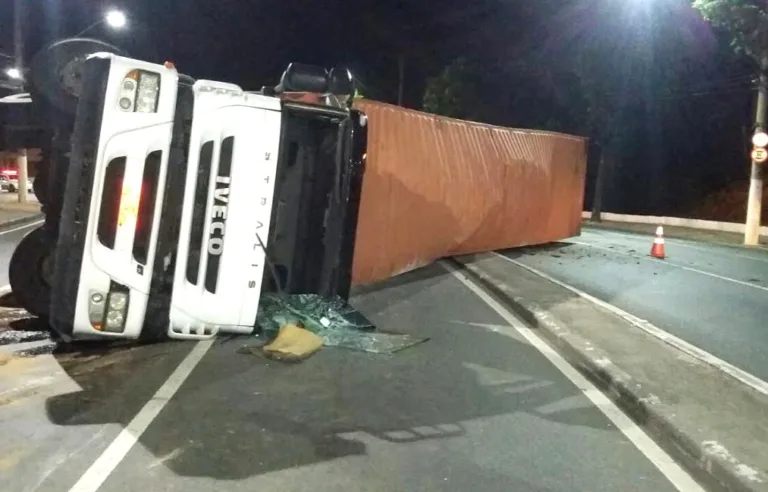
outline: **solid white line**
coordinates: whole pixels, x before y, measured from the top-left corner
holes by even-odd
[[[656,262],[660,264],[704,275],[718,279],[768,292],[768,287],[758,285],[724,276],[671,262],[668,260],[659,260],[649,257],[622,252],[608,247],[596,245],[584,242],[568,239],[566,242],[587,247],[608,251],[613,253],[638,259]]]
[[[589,381],[523,322],[508,310],[500,303],[451,265],[441,262],[441,265],[498,314],[516,331],[541,353],[591,401],[659,470],[679,491],[692,492],[705,490],[684,470],[638,426],[625,414],[602,392]]]
[[[761,379],[687,342],[669,333],[647,321],[637,317],[619,308],[574,287],[558,280],[547,274],[513,259],[498,253],[494,254],[528,271],[562,287],[595,304],[617,315],[636,327],[681,351],[697,359],[714,367],[763,394],[768,395],[768,382]]]
[[[154,395],[108,447],[81,477],[75,485],[71,488],[69,492],[96,492],[103,483],[123,459],[145,431],[181,386],[212,345],[215,340],[205,340],[197,343],[197,344]]]
[[[34,222],[30,223],[17,227],[8,230],[0,231],[0,235],[2,235],[17,231],[39,225],[45,222],[44,221],[44,220]]]
[[[12,353],[44,347],[49,346],[56,346],[55,342],[49,339],[43,339],[45,340],[40,340],[24,342],[20,342],[11,344],[0,345],[0,352],[5,354]]]

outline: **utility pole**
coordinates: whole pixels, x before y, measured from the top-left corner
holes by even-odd
[[[397,102],[398,106],[403,106],[404,81],[405,73],[405,57],[402,53],[398,55],[398,68],[399,74],[398,93],[398,97]]]
[[[591,218],[590,220],[594,222],[602,222],[602,216],[601,218],[603,192],[605,177],[605,160],[601,153],[599,161],[595,185]]]
[[[14,36],[15,64],[16,68],[24,74],[24,56],[23,58],[24,43],[22,29],[22,6],[23,0],[14,0]],[[27,197],[28,169],[27,166],[27,148],[17,149],[17,154],[18,198],[19,203],[27,203]],[[23,92],[23,80],[21,89]]]
[[[761,221],[762,202],[764,175],[764,165],[753,160],[751,166],[751,175],[748,199],[744,244],[747,245],[758,245]],[[766,120],[768,109],[768,56],[762,60],[759,77],[757,105],[755,123],[755,133],[763,131],[767,128],[766,124]]]

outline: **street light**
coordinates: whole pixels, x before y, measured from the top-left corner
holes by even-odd
[[[79,37],[86,32],[99,25],[105,22],[110,27],[114,29],[120,29],[126,26],[127,22],[126,16],[121,10],[114,9],[107,12],[103,18],[93,23],[72,37]]]
[[[105,19],[106,23],[111,27],[117,29],[123,28],[126,25],[127,21],[125,14],[121,11],[117,10],[111,10],[106,14]]]
[[[22,73],[20,69],[16,67],[11,67],[5,70],[5,74],[11,79],[17,80],[21,80],[22,78]]]
[[[752,142],[755,147],[763,148],[768,147],[768,134],[759,129],[754,135],[752,139]]]

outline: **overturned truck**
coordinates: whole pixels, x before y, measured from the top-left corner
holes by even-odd
[[[128,58],[114,48],[92,40],[73,39],[54,44],[39,55],[32,67],[29,112],[41,122],[34,138],[49,143],[34,185],[45,215],[45,224],[25,237],[13,255],[9,271],[12,289],[21,306],[43,319],[64,339],[106,338],[151,339],[163,338],[198,339],[213,337],[218,332],[251,333],[256,325],[259,300],[263,292],[304,293],[348,298],[367,141],[366,116],[350,106],[353,83],[348,71],[290,64],[278,85],[252,93],[230,83],[193,79],[178,72],[172,64],[159,65]],[[294,91],[321,95],[313,104],[284,97]]]

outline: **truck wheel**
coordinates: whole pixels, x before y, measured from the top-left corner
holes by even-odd
[[[48,318],[51,293],[50,278],[52,270],[54,243],[44,229],[41,227],[34,230],[22,239],[16,248],[11,258],[9,269],[9,279],[14,297],[20,306],[35,316],[42,318]]]
[[[17,191],[16,190],[15,186],[11,184],[8,188],[9,192],[13,193]]]
[[[97,52],[106,52],[124,55],[123,51],[116,47],[95,39],[85,38],[70,38],[57,41],[37,53],[30,64],[30,79],[31,91],[33,100],[44,99],[50,104],[67,115],[75,115],[81,86],[81,72],[83,63],[88,56]]]
[[[47,168],[45,165],[48,163],[44,163],[41,170],[38,173],[32,185],[32,191],[40,203],[44,206],[48,204],[48,177]]]

